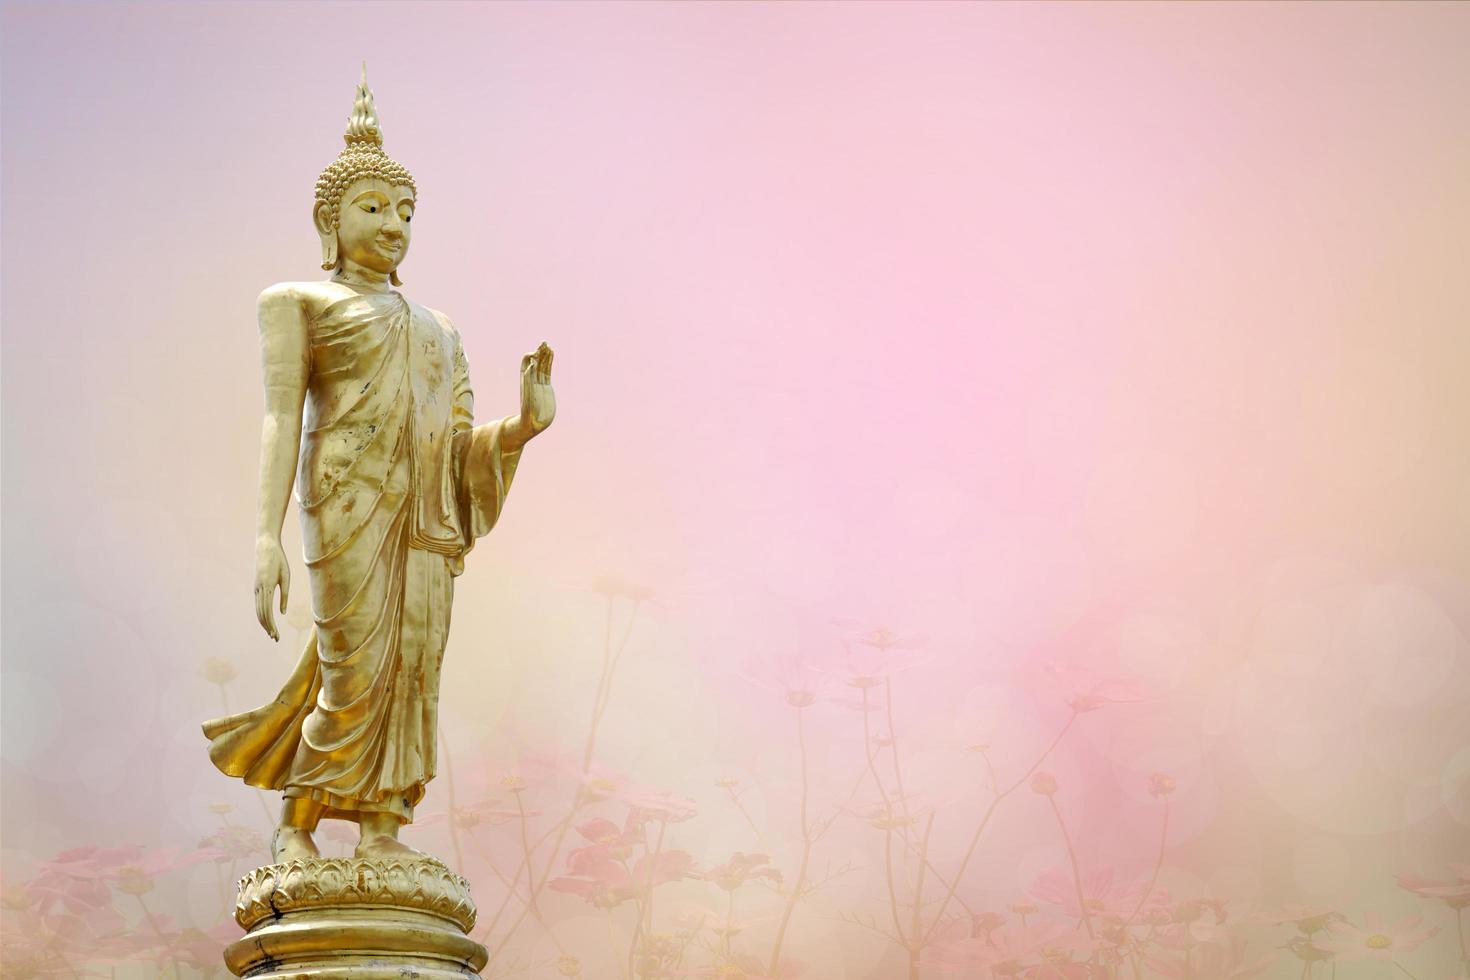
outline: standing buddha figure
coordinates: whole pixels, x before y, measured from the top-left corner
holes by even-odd
[[[254,710],[204,723],[211,758],[220,770],[250,785],[283,792],[283,809],[271,846],[275,862],[320,855],[311,835],[322,817],[358,822],[357,858],[422,855],[397,839],[435,774],[440,671],[448,633],[454,582],[475,539],[491,531],[503,506],[525,444],[553,421],[552,350],[544,343],[520,360],[520,413],[476,427],[467,364],[459,333],[445,315],[404,298],[397,271],[408,250],[418,192],[408,171],[387,155],[364,70],[345,137],[346,148],[318,179],[313,219],[321,240],[325,281],[279,283],[263,291],[258,306],[266,407],[262,433],[254,592],[256,617],[272,639],[279,640],[273,609],[278,588],[282,613],[287,607],[291,573],[279,537],[293,482],[300,514],[314,623],[298,665],[275,700]]]

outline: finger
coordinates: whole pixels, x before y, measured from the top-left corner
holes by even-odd
[[[269,592],[262,588],[257,588],[257,617],[264,630],[271,636],[273,640],[278,640],[273,618],[270,608],[271,593],[273,589]]]
[[[289,573],[283,569],[279,582],[280,588],[280,611],[284,615],[287,610],[289,587]]]
[[[549,383],[551,374],[552,365],[554,357],[554,351],[547,346],[544,359],[544,380]]]
[[[524,354],[521,363],[521,369],[523,373],[534,363],[536,356],[536,352],[531,352]]]

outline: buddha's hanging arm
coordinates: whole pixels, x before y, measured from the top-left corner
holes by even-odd
[[[296,470],[302,430],[302,413],[309,371],[306,316],[301,299],[287,283],[267,289],[259,298],[258,317],[264,379],[265,413],[262,427],[254,593],[257,619],[273,640],[280,640],[272,609],[275,591],[279,587],[281,613],[287,610],[290,575],[289,566],[280,542],[281,529]]]

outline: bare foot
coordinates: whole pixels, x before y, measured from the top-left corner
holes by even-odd
[[[296,859],[319,858],[320,853],[309,831],[293,827],[280,828],[278,827],[272,837],[272,855],[274,863],[282,863]]]
[[[364,833],[354,851],[354,856],[360,859],[376,859],[438,860],[431,855],[402,843],[394,837],[384,834]]]

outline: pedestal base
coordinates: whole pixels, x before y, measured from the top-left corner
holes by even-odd
[[[444,980],[477,976],[487,959],[486,949],[468,937],[476,915],[466,880],[436,861],[435,860],[303,859],[259,868],[241,880],[235,918],[248,933],[224,950],[225,965],[238,977],[313,980],[324,978]]]

